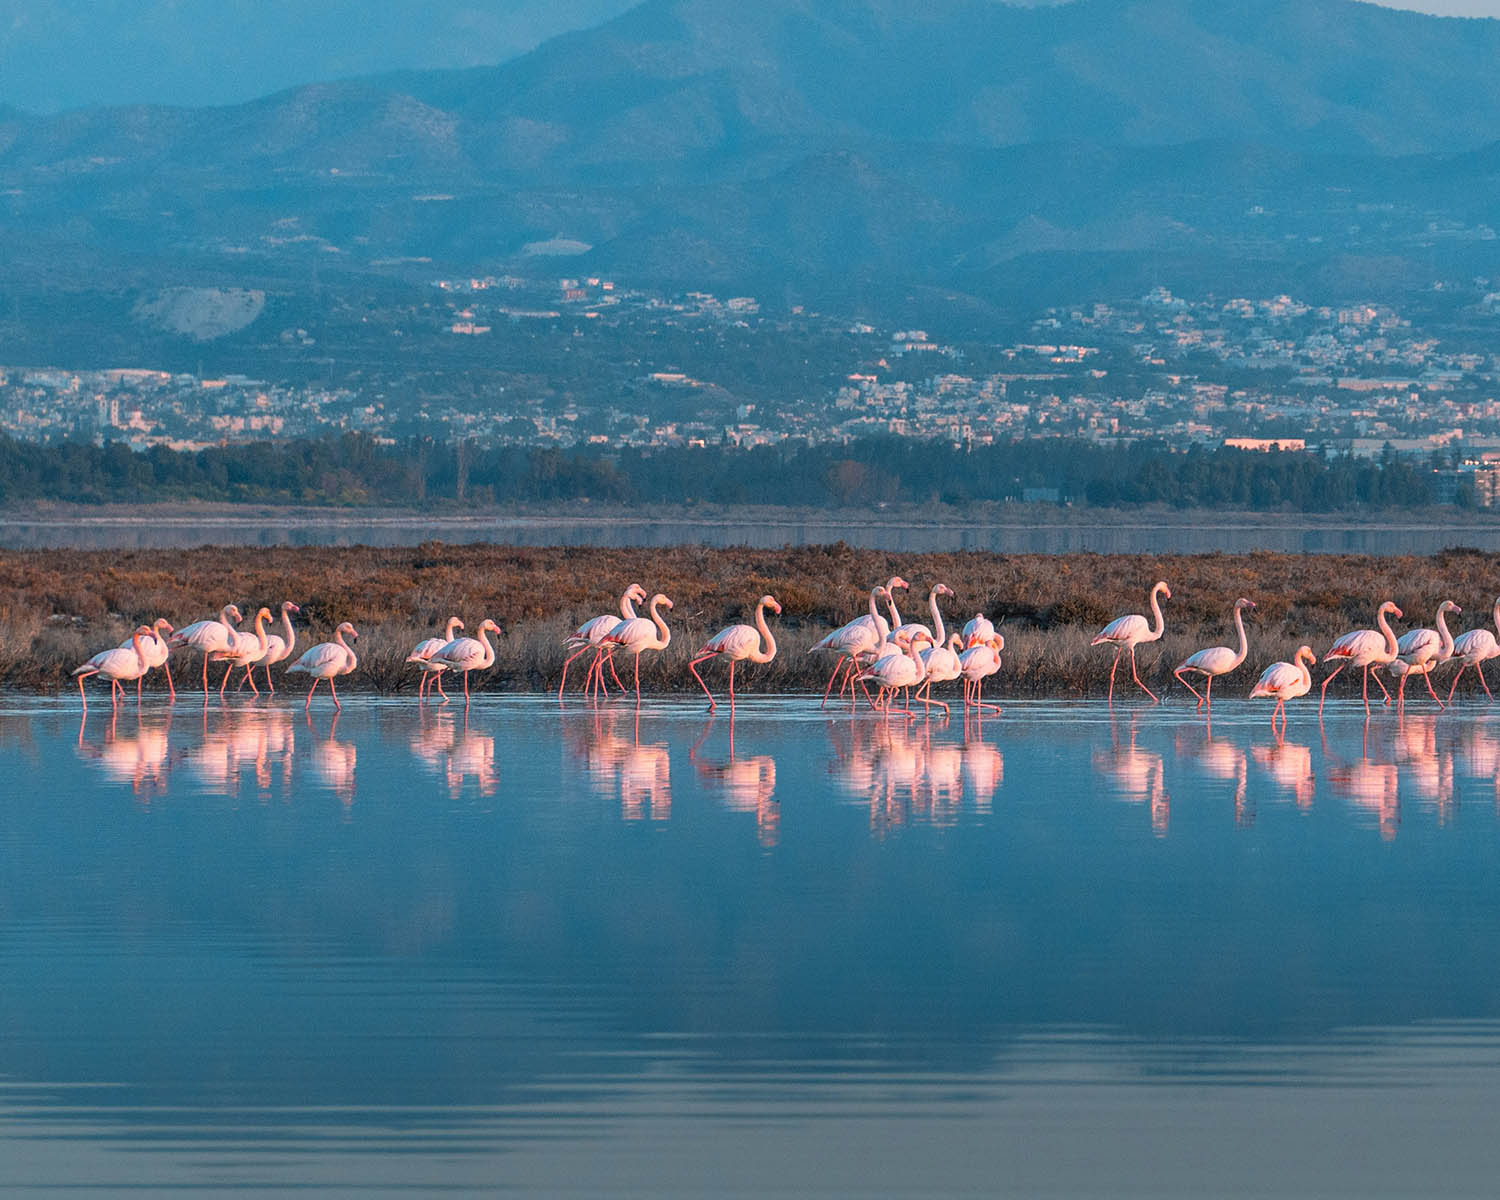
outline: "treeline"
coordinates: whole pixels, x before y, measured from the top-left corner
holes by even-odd
[[[1265,510],[1326,511],[1357,507],[1412,507],[1435,502],[1434,471],[1390,455],[1377,461],[1291,452],[1258,453],[1220,448],[1174,452],[1163,444],[1141,443],[1118,447],[1062,438],[962,449],[945,442],[882,438],[843,445],[673,448],[652,451],[582,447],[566,450],[525,447],[480,448],[415,439],[392,446],[355,433],[322,439],[236,444],[190,452],[155,448],[139,454],[120,444],[65,443],[46,445],[0,438],[0,503],[33,500],[131,503],[189,499],[261,503],[437,505],[459,503],[550,502],[583,499],[631,504],[776,504],[813,507],[910,503],[956,504],[1023,499],[1029,489],[1055,489],[1059,500],[1103,508],[1149,504]]]

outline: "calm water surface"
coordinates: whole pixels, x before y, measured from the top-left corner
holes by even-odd
[[[298,702],[108,706],[8,700],[0,712],[0,1189],[371,1193],[508,1192],[527,1195],[1493,1195],[1500,1155],[1492,1124],[1500,1081],[1500,721],[1482,706],[1395,715],[1295,706],[1283,745],[1269,735],[1266,710],[1221,700],[1211,732],[1186,709],[1015,704],[980,727],[823,714],[807,699],[745,701],[733,723],[677,701],[599,711],[515,696],[477,701],[470,713],[361,699],[305,719]]]

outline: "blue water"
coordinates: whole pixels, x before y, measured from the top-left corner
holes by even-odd
[[[1492,1195],[1500,1156],[1491,1121],[1500,1074],[1500,721],[1481,705],[1396,715],[1293,703],[1286,742],[1275,742],[1263,707],[1220,700],[1210,733],[1187,709],[1017,704],[979,726],[820,713],[815,700],[744,700],[734,722],[675,700],[600,711],[533,698],[482,698],[470,712],[354,698],[340,715],[273,702],[127,706],[7,700],[0,719],[0,1189],[430,1194],[447,1191],[533,1195]]]

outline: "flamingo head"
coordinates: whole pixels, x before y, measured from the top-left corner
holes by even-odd
[[[778,601],[772,596],[768,594],[760,598],[759,605],[770,609],[778,615],[782,613],[782,608]]]
[[[256,621],[268,621],[272,619],[273,615],[271,611],[268,607],[263,606],[258,611],[256,617]]]
[[[1299,662],[1305,658],[1309,665],[1316,665],[1317,659],[1310,646],[1304,644],[1299,647],[1294,659]]]
[[[174,627],[166,618],[159,618],[154,622],[153,629],[160,635],[169,635],[175,632]]]
[[[237,623],[243,620],[241,612],[237,606],[231,603],[224,609],[224,614],[228,616],[231,621]]]
[[[1461,614],[1462,610],[1458,605],[1450,600],[1445,600],[1439,607],[1439,611],[1457,614]]]
[[[133,632],[133,638],[146,637],[150,637],[154,636],[154,630],[152,626],[146,625],[140,625]]]
[[[1153,588],[1153,592],[1161,592],[1164,598],[1170,600],[1172,597],[1172,593],[1168,584],[1164,581],[1158,581]]]
[[[652,596],[651,605],[654,607],[658,606],[666,608],[670,610],[674,608],[674,605],[670,598],[660,593],[658,593]]]
[[[481,624],[480,629],[480,633],[488,632],[492,632],[498,635],[502,632],[499,626],[493,619],[486,618]]]
[[[293,613],[300,614],[300,606],[290,601],[287,601],[282,604],[281,609],[283,613]]]
[[[934,587],[934,594],[952,597],[955,595],[952,589],[945,584],[939,583]]]
[[[900,576],[895,576],[891,578],[886,586],[888,590],[903,589],[910,589],[910,583]]]
[[[644,602],[647,595],[646,591],[642,585],[638,583],[631,583],[626,587],[624,595],[627,600],[634,604],[638,604]]]
[[[1387,601],[1382,603],[1377,614],[1386,614],[1401,619],[1404,615],[1401,609],[1392,601]]]
[[[340,624],[336,629],[336,633],[346,634],[349,638],[358,641],[358,632],[350,622],[346,621]]]
[[[1256,603],[1249,599],[1243,597],[1237,600],[1235,607],[1238,609],[1253,609],[1257,607]]]

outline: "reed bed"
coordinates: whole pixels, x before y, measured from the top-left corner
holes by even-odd
[[[342,619],[359,628],[360,671],[340,683],[340,690],[414,693],[419,673],[402,662],[412,645],[458,614],[472,631],[486,615],[502,625],[495,668],[470,678],[475,691],[555,691],[563,663],[562,637],[586,619],[616,609],[619,594],[630,581],[673,597],[671,647],[642,658],[642,686],[654,692],[697,690],[685,662],[708,636],[730,622],[749,621],[761,593],[776,595],[784,612],[770,621],[780,649],[773,664],[739,668],[736,685],[746,693],[821,691],[833,661],[805,653],[822,634],[867,610],[868,588],[898,573],[914,584],[900,602],[903,619],[930,621],[925,600],[931,582],[945,581],[958,595],[944,604],[944,618],[955,629],[979,611],[995,620],[1007,639],[1003,668],[986,692],[1034,697],[1103,695],[1113,651],[1087,643],[1113,616],[1147,610],[1147,591],[1157,578],[1170,582],[1174,596],[1164,604],[1168,634],[1139,652],[1141,675],[1153,689],[1173,686],[1171,667],[1198,648],[1234,644],[1230,607],[1243,594],[1259,604],[1249,616],[1250,657],[1216,692],[1243,695],[1260,670],[1308,642],[1320,656],[1339,633],[1373,625],[1375,606],[1390,597],[1406,611],[1396,630],[1431,624],[1438,603],[1451,598],[1465,609],[1453,631],[1487,624],[1500,586],[1500,566],[1477,551],[1455,549],[1428,558],[1259,554],[1003,556],[989,553],[892,554],[837,545],[766,550],[688,546],[665,549],[535,548],[427,543],[406,548],[308,548],[13,552],[0,557],[0,685],[46,692],[69,686],[71,668],[159,615],[180,626],[234,602],[246,613],[290,599],[301,605],[298,648],[326,639]],[[174,654],[173,669],[180,681],[197,679],[197,662]],[[704,676],[722,690],[727,670],[710,662]],[[569,689],[582,684],[584,657],[569,674]],[[155,671],[146,686],[165,689]]]

